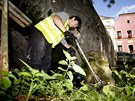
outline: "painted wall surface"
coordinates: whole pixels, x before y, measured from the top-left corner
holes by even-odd
[[[116,46],[115,42],[114,31],[115,30],[114,27],[115,21],[113,17],[100,16],[100,18],[102,22],[105,27],[108,34],[111,38],[114,46],[115,51],[116,50]]]
[[[117,51],[129,52],[129,53],[133,52],[131,53],[135,53],[135,13],[127,13],[125,14],[120,14],[118,19],[115,23],[115,34],[114,38],[115,36],[116,47]],[[131,37],[127,37],[129,36],[127,31],[131,31],[132,32],[132,36]],[[132,45],[133,47],[133,51],[130,50],[129,45]],[[121,35],[118,37],[117,33],[119,32],[117,31],[121,31]],[[118,46],[121,45],[122,50],[118,50]]]

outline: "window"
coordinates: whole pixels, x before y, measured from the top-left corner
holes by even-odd
[[[133,50],[133,45],[128,45],[130,53],[134,53],[133,52],[134,48]]]
[[[132,38],[132,31],[130,30],[127,31],[128,37],[128,38]]]
[[[130,20],[127,20],[127,23],[130,23]]]
[[[118,45],[118,52],[122,52],[122,45]]]
[[[122,34],[121,31],[117,31],[117,38],[122,38]]]
[[[110,21],[106,21],[106,25],[110,25]]]

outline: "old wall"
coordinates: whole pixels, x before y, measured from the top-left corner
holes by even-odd
[[[109,61],[110,66],[114,66],[114,52],[113,45],[111,39],[107,33],[102,23],[93,6],[90,1],[91,0],[19,0],[21,1],[15,0],[10,0],[31,19],[32,19],[34,25],[40,18],[43,18],[47,16],[48,15],[48,11],[51,9],[55,12],[64,11],[68,13],[70,15],[79,15],[82,20],[83,21],[81,31],[80,29],[81,34],[81,38],[79,40],[80,45],[85,53],[89,51],[97,51],[102,53]]]

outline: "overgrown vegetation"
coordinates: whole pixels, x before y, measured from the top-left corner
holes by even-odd
[[[87,85],[83,80],[81,83],[81,87],[77,88],[73,86],[73,77],[74,79],[72,72],[68,70],[73,67],[74,71],[78,72],[83,75],[85,75],[85,73],[82,68],[77,65],[74,63],[74,59],[76,59],[76,57],[71,57],[68,53],[64,51],[65,57],[66,55],[66,60],[63,60],[59,62],[61,64],[68,67],[65,69],[58,67],[60,72],[52,72],[51,76],[47,74],[43,71],[39,71],[31,68],[31,67],[21,60],[24,64],[25,65],[21,70],[17,69],[12,70],[12,72],[7,72],[3,71],[2,74],[2,78],[0,78],[0,97],[2,101],[26,101],[30,100],[37,101],[134,101],[135,99],[135,67],[133,67],[129,69],[127,65],[125,63],[125,69],[119,71],[113,70],[114,76],[115,81],[116,79],[116,85],[113,85],[109,84],[105,85],[99,90],[100,89],[96,90],[97,84],[93,84],[93,86]]]

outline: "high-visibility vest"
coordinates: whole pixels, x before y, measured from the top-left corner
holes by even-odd
[[[54,48],[64,37],[64,35],[62,31],[55,25],[51,16],[48,17],[41,21],[37,24],[34,26],[39,30],[40,30],[46,39],[51,45],[52,43],[52,48]],[[68,20],[69,19],[67,19],[64,24],[64,26],[66,27],[67,31],[69,27],[67,26]]]

